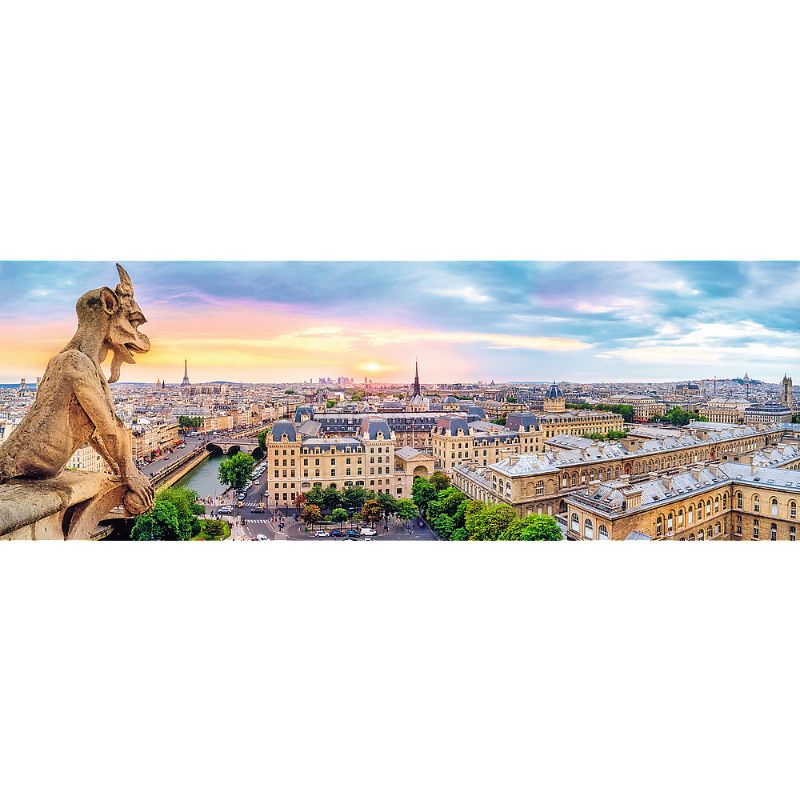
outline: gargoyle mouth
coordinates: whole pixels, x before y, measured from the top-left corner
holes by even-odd
[[[132,342],[128,342],[121,345],[125,350],[130,358],[130,363],[135,363],[133,356],[133,354],[140,354],[148,352],[148,350]]]

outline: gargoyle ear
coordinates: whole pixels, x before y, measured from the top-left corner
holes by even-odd
[[[100,288],[100,300],[103,310],[110,315],[116,312],[120,304],[120,300],[114,291],[107,287]]]

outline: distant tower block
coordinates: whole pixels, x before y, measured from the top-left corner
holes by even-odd
[[[182,381],[182,386],[190,386],[190,381],[188,375],[188,360],[185,359],[185,364],[184,375]]]

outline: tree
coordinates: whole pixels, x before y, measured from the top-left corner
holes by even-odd
[[[202,527],[200,517],[205,511],[205,506],[197,502],[198,497],[197,492],[187,487],[167,487],[158,493],[159,498],[169,503],[176,509],[179,529],[178,537],[182,540],[188,540],[199,533]]]
[[[347,486],[342,493],[342,504],[351,511],[362,507],[367,499],[367,493],[363,487],[357,486]]]
[[[303,509],[301,516],[305,522],[313,527],[313,525],[322,519],[322,513],[320,507],[314,504],[307,504]]]
[[[359,390],[355,390],[352,395],[352,401],[359,402],[364,400],[365,396],[364,392]]]
[[[321,508],[324,502],[323,493],[320,487],[315,486],[307,492],[305,494],[305,503],[315,505]]]
[[[360,516],[363,521],[372,526],[376,524],[378,520],[380,520],[383,515],[383,511],[377,500],[367,500],[362,507],[360,512]]]
[[[191,430],[195,430],[202,427],[204,422],[203,417],[197,416],[179,415],[177,419],[179,427],[182,431]]]
[[[307,496],[301,492],[296,495],[294,502],[295,507],[299,510],[308,500]]]
[[[392,514],[397,513],[398,505],[398,501],[394,496],[387,492],[388,493],[382,493],[377,496],[377,501],[381,507],[384,515],[387,519]]]
[[[431,482],[426,479],[417,477],[414,480],[412,487],[412,497],[414,502],[424,513],[429,503],[433,501],[437,498],[438,492]]]
[[[242,452],[238,452],[221,462],[218,468],[218,478],[221,483],[239,491],[243,490],[250,482],[252,478],[252,474],[255,464],[255,459],[251,456]]]
[[[330,409],[335,407],[337,401],[330,399],[329,398],[326,402],[326,408]]]
[[[136,518],[131,530],[130,536],[132,540],[143,541],[168,540],[178,540],[180,532],[177,509],[169,502],[158,496],[151,511]]]
[[[341,496],[335,485],[328,485],[322,493],[323,501],[323,506],[327,509],[332,509],[340,505],[341,505]]]
[[[488,506],[480,502],[479,506],[470,506],[466,512],[465,527],[470,540],[497,540],[517,518],[515,513],[511,506],[503,503]]]
[[[226,521],[215,519],[202,520],[202,529],[199,535],[193,538],[205,540],[221,540],[227,538],[230,534],[230,527]]]
[[[264,431],[259,432],[257,436],[260,450],[265,453],[267,452],[267,445],[266,443],[267,439],[268,431],[264,430]]]
[[[443,471],[435,471],[430,479],[430,483],[434,486],[437,491],[441,491],[449,487],[451,482],[449,477]]]
[[[404,499],[398,502],[397,515],[405,522],[406,522],[417,517],[419,513],[419,508],[412,500]]]
[[[514,520],[497,538],[501,540],[546,541],[562,541],[561,531],[556,521],[553,517],[546,515],[528,514],[525,518]]]
[[[292,395],[296,394],[296,391],[293,389],[288,389],[283,393],[286,395]]]
[[[447,540],[451,539],[456,529],[456,525],[451,517],[445,514],[441,514],[431,519],[431,526],[441,538]]]
[[[333,509],[331,516],[333,521],[340,524],[340,525],[345,522],[349,519],[349,515],[346,509],[338,507]]]

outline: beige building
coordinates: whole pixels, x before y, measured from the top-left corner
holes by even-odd
[[[780,431],[758,431],[742,426],[713,426],[709,423],[696,423],[699,427],[692,432],[685,429],[634,429],[632,438],[611,443],[575,438],[556,442],[543,453],[513,455],[494,464],[465,463],[454,467],[452,476],[454,485],[470,497],[485,502],[506,502],[521,516],[528,513],[558,514],[566,511],[565,497],[569,494],[590,485],[612,480],[643,481],[663,473],[679,471],[687,467],[728,457],[732,462],[760,450],[772,452],[780,435]],[[659,438],[648,438],[651,432],[660,434]]]
[[[154,451],[162,451],[174,447],[180,439],[179,427],[176,418],[160,419],[142,419],[131,427],[132,452],[134,459],[141,459],[147,457]]]
[[[732,401],[718,400],[711,400],[700,407],[699,413],[711,422],[720,423],[739,424],[744,422],[745,409],[748,407],[748,403]]]
[[[622,404],[630,405],[633,409],[634,419],[637,421],[648,421],[662,416],[667,413],[668,408],[666,403],[655,398],[643,396],[618,395],[612,398],[612,402]]]
[[[456,465],[473,462],[485,466],[513,455],[543,452],[544,437],[536,415],[528,413],[516,413],[508,416],[505,427],[481,420],[468,423],[464,417],[443,417],[438,420],[431,435],[432,453],[436,464],[449,475]]]
[[[414,476],[433,474],[433,458],[412,448],[396,449],[396,437],[383,418],[364,418],[356,436],[324,437],[304,434],[312,420],[299,424],[283,420],[274,423],[267,444],[267,470],[265,474],[265,492],[271,504],[290,505],[300,493],[305,493],[315,487],[323,489],[333,485],[340,491],[349,486],[357,486],[379,493],[390,493],[399,498],[409,497]]]
[[[67,463],[66,468],[71,469],[92,472],[111,472],[110,468],[102,457],[91,446],[87,445],[77,450],[71,457]]]
[[[800,500],[800,477],[795,469],[760,468],[749,465],[726,463],[685,469],[678,474],[638,483],[616,480],[586,488],[566,497],[568,538],[591,540],[625,540],[636,539],[689,541],[730,539],[737,540],[795,541],[797,537],[798,507]]]

